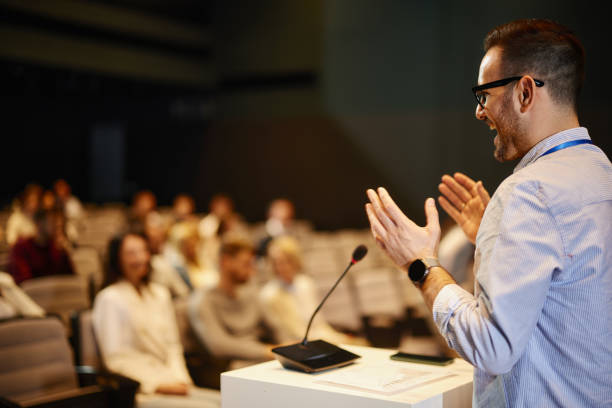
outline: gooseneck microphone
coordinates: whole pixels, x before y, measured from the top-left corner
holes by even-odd
[[[335,289],[339,283],[344,277],[352,266],[364,258],[368,251],[366,245],[359,245],[353,252],[351,261],[344,271],[332,287],[325,296],[313,313],[310,319],[303,339],[301,343],[303,345],[307,345],[307,338],[312,322],[314,318],[321,308],[329,296]]]
[[[322,340],[317,340],[309,342],[307,339],[310,328],[314,318],[330,295],[347,273],[351,267],[365,257],[367,253],[367,247],[363,245],[359,245],[353,252],[351,261],[332,287],[325,296],[313,313],[309,321],[303,340],[299,343],[286,346],[277,347],[272,350],[281,364],[286,368],[312,373],[346,365],[361,357],[360,356],[329,343]]]

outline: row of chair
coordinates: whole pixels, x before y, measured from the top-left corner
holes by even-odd
[[[76,407],[105,408],[109,407],[130,408],[134,406],[134,397],[139,385],[137,382],[118,375],[100,372],[91,367],[75,365],[74,356],[73,350],[67,339],[64,324],[55,315],[43,318],[13,319],[0,321],[0,399],[0,407],[32,407],[45,408]]]

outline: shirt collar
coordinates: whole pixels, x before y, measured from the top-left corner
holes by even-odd
[[[587,128],[581,127],[568,129],[555,134],[544,139],[531,148],[523,157],[514,169],[514,173],[534,162],[546,152],[550,149],[562,143],[575,140],[586,139],[590,140]]]

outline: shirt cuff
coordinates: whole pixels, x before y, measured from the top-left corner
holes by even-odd
[[[471,294],[456,284],[449,284],[442,288],[434,300],[433,305],[433,320],[440,331],[442,335],[446,336],[448,328],[448,322],[454,315],[455,310],[463,303],[474,297]]]

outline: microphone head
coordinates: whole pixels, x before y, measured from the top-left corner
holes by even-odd
[[[357,247],[354,251],[352,255],[352,259],[353,263],[359,262],[360,260],[364,258],[368,251],[367,247],[366,246],[362,244]]]

